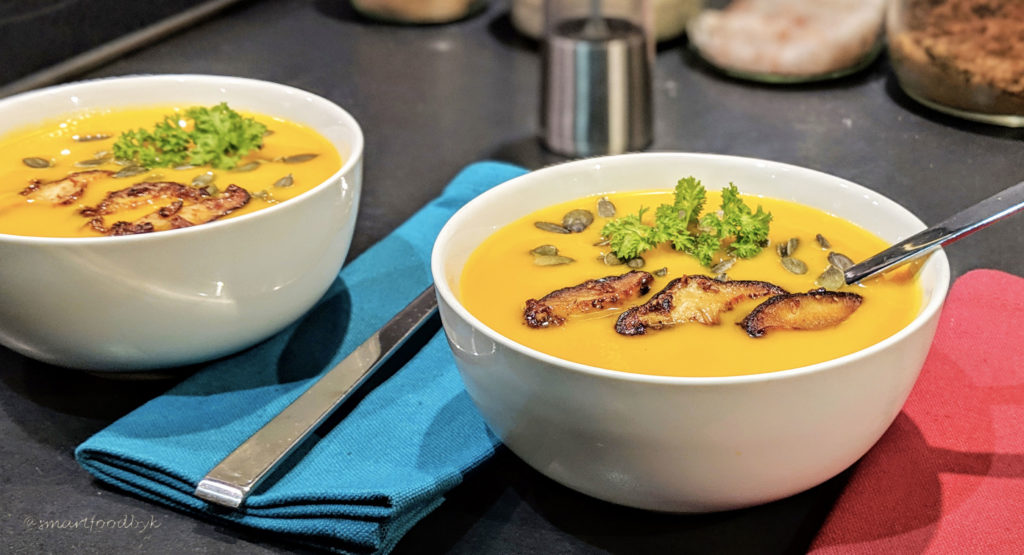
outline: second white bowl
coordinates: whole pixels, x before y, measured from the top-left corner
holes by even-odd
[[[248,79],[198,75],[159,75],[108,79],[68,84],[0,100],[0,133],[83,109],[159,105],[212,105],[226,100],[232,108],[270,115],[305,124],[326,137],[342,155],[343,167],[314,189],[278,205],[238,217],[184,229],[124,237],[46,238],[0,235],[0,344],[33,358],[56,365],[102,371],[136,371],[195,363],[232,353],[268,337],[303,315],[331,285],[344,261],[352,239],[362,182],[363,135],[358,124],[345,110],[322,97],[284,85]]]

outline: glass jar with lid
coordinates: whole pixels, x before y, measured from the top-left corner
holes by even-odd
[[[712,67],[736,78],[776,84],[803,83],[838,78],[858,71],[870,65],[882,50],[883,24],[886,0],[732,0],[723,7],[705,9],[687,23],[688,46]]]
[[[887,41],[893,70],[903,90],[915,100],[940,111],[977,121],[1016,127],[1024,126],[1024,0],[892,0],[887,17]]]

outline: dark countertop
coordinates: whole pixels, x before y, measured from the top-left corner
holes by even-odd
[[[88,74],[86,78],[138,73],[215,73],[267,79],[307,89],[339,103],[361,121],[367,141],[363,198],[351,256],[360,254],[432,198],[465,164],[482,159],[498,159],[535,167],[563,160],[544,151],[536,141],[540,66],[535,44],[516,35],[508,18],[508,2],[493,0],[482,14],[454,24],[422,27],[380,25],[361,19],[342,0],[269,0],[242,3],[212,19]],[[836,81],[804,86],[765,86],[728,79],[706,68],[679,42],[659,47],[655,76],[655,140],[650,150],[711,152],[764,158],[819,169],[876,189],[931,223],[1024,178],[1024,132],[955,120],[915,104],[898,89],[884,56],[864,71]],[[268,553],[303,551],[276,538],[197,520],[99,485],[73,461],[72,449],[90,435],[172,385],[175,379],[117,380],[45,366],[0,349],[0,550],[6,553],[80,552],[169,552]],[[397,553],[662,553],[792,553],[805,551],[846,479],[846,473],[801,495],[760,507],[711,515],[666,515],[621,508],[586,498],[544,478],[505,450],[477,470],[399,544]],[[958,243],[948,251],[955,277],[973,268],[989,267],[1024,276],[1024,219],[1018,217]],[[146,530],[40,530],[30,525],[40,519],[119,519],[125,516],[152,523]]]
[[[0,2],[0,52],[4,52],[4,63],[0,65],[0,83],[5,83],[58,63],[85,50],[97,47],[124,35],[199,4],[205,0],[164,0],[158,3],[140,2],[119,3],[108,0],[62,0],[58,2],[46,0],[24,0],[16,2]]]

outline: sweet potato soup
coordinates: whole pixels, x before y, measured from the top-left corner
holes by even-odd
[[[0,137],[0,234],[48,237],[86,237],[129,234],[185,227],[216,219],[236,217],[293,198],[323,182],[341,167],[341,157],[329,141],[307,126],[259,114],[241,114],[260,124],[261,144],[227,164],[198,163],[193,159],[167,167],[146,167],[145,163],[116,158],[114,146],[125,132],[150,129],[167,118],[187,132],[194,126],[186,117],[191,105],[97,110],[76,113]]]
[[[527,301],[593,279],[624,274],[632,269],[623,264],[611,266],[602,259],[610,250],[602,242],[602,226],[615,218],[601,218],[596,208],[598,196],[546,208],[497,230],[472,253],[460,278],[460,299],[469,311],[492,329],[519,343],[560,358],[602,368],[652,375],[701,377],[755,374],[800,367],[849,354],[881,341],[907,325],[918,313],[923,292],[909,267],[853,286],[836,286],[840,294],[854,293],[862,298],[858,308],[838,324],[822,329],[774,329],[759,337],[752,337],[738,324],[766,299],[744,299],[722,313],[716,325],[690,322],[653,329],[638,335],[624,335],[615,330],[622,311],[646,302],[674,279],[687,275],[716,275],[709,267],[666,243],[642,254],[642,269],[654,276],[648,292],[627,304],[565,319],[564,324],[531,328],[523,314]],[[820,276],[830,265],[829,252],[838,252],[856,262],[886,247],[886,243],[866,230],[816,209],[783,200],[742,196],[752,208],[760,205],[772,215],[767,245],[753,258],[738,258],[719,280],[755,280],[772,283],[791,293],[819,290]],[[673,201],[671,192],[607,194],[617,217]],[[580,208],[592,211],[595,221],[581,232],[564,234],[539,229],[534,222],[562,222],[564,213]],[[574,260],[563,264],[540,261],[534,250],[541,245],[555,246],[558,255]],[[782,253],[802,262],[808,267],[802,275],[782,265]],[[720,192],[708,191],[705,213],[719,207]],[[644,222],[652,221],[654,209],[641,216]],[[780,253],[779,244],[795,252]],[[713,263],[725,257],[718,251]]]

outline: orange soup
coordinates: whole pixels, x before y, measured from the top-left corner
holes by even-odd
[[[564,325],[535,328],[524,323],[525,301],[592,279],[623,274],[631,269],[624,265],[610,266],[599,259],[610,247],[594,245],[601,242],[601,228],[610,219],[597,216],[597,196],[546,208],[502,228],[484,241],[470,257],[460,278],[460,299],[470,312],[488,326],[516,342],[563,359],[607,369],[654,375],[699,377],[756,374],[800,367],[849,354],[881,341],[906,326],[919,311],[923,291],[908,269],[839,289],[863,296],[861,307],[840,324],[821,330],[775,330],[755,339],[736,324],[765,299],[745,300],[723,314],[719,325],[681,324],[634,336],[619,335],[614,329],[617,316],[626,308],[643,303],[677,277],[694,274],[714,275],[693,257],[663,244],[643,254],[643,270],[656,274],[649,293],[621,308],[568,319]],[[759,205],[772,214],[768,246],[753,258],[739,259],[727,272],[728,279],[767,281],[795,294],[819,288],[815,281],[830,264],[828,254],[837,251],[856,262],[886,248],[886,242],[860,227],[816,209],[779,199],[743,197],[752,209]],[[640,208],[672,203],[672,192],[649,192],[606,195],[616,208],[616,216],[636,213]],[[580,233],[558,234],[536,228],[534,222],[560,222],[564,214],[579,207],[592,211],[595,222]],[[784,267],[775,246],[786,242],[797,237],[799,244],[792,256],[808,266],[805,274],[796,274]],[[557,246],[558,254],[575,260],[570,264],[538,266],[530,250],[545,244]],[[706,209],[718,208],[720,194],[709,190]],[[825,249],[817,238],[820,233],[831,247]],[[652,220],[653,209],[642,216],[645,222]]]
[[[261,148],[249,152],[230,169],[219,169],[206,165],[145,168],[114,157],[113,146],[123,132],[142,128],[149,129],[172,114],[186,125],[184,115],[191,105],[95,110],[73,114],[0,137],[0,233],[44,237],[88,237],[116,234],[109,231],[116,221],[135,222],[158,217],[157,211],[180,209],[182,197],[171,194],[165,186],[160,194],[118,210],[96,215],[96,208],[114,191],[124,191],[139,183],[170,183],[184,185],[177,190],[187,192],[189,198],[217,199],[232,185],[248,192],[248,201],[221,210],[213,219],[229,218],[252,212],[295,197],[323,182],[342,166],[341,157],[329,141],[308,127],[278,118],[257,114],[241,114],[267,126]],[[78,193],[72,192],[55,200],[33,192],[44,186],[66,180],[70,176],[87,182]],[[202,195],[192,195],[198,189],[204,190]]]

